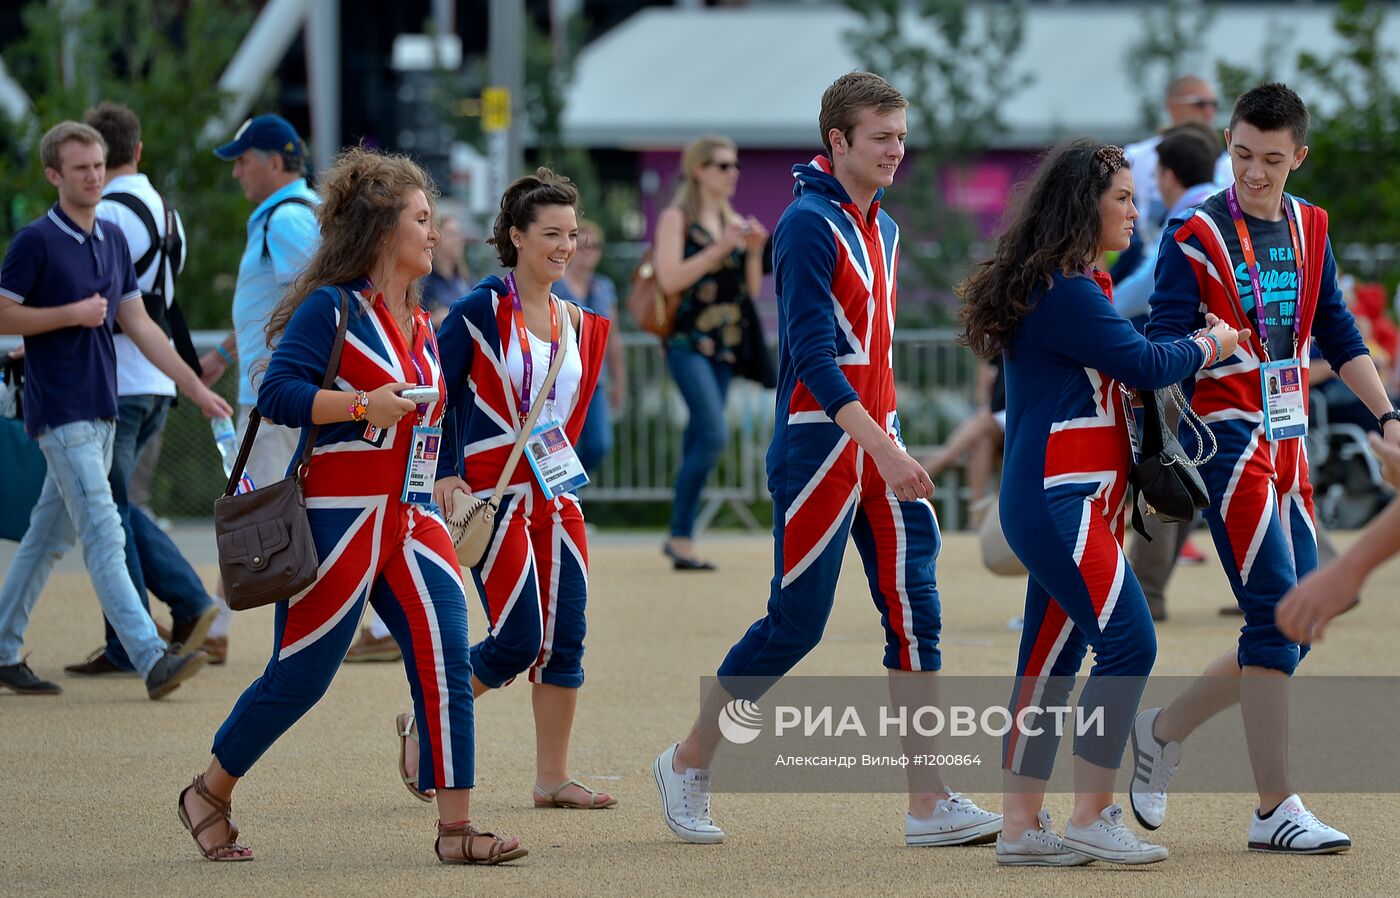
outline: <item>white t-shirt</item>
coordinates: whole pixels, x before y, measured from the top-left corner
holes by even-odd
[[[118,396],[153,395],[176,396],[175,383],[151,363],[125,334],[115,334],[114,339]],[[104,201],[97,206],[96,215],[115,226],[125,236],[133,263],[145,255],[150,246],[149,232],[138,216],[127,207],[113,201]],[[165,213],[160,197],[146,176],[140,173],[116,177],[104,186],[103,195],[120,192],[134,195],[150,208],[160,239],[165,237]],[[159,256],[138,279],[138,286],[144,292],[152,290],[158,276],[166,279],[165,283],[167,304],[174,300],[174,275],[182,271],[185,261],[185,234],[179,215],[175,212],[174,219],[181,245],[180,258],[170,259],[167,264],[159,264]]]
[[[554,388],[555,400],[552,406],[541,410],[536,427],[551,421],[566,422],[574,409],[583,375],[583,369],[577,339],[567,307],[561,304],[561,351],[567,344],[567,353],[557,376]],[[540,338],[527,330],[532,352],[531,409],[539,401],[541,388],[546,378],[550,363],[551,347],[549,340]],[[506,367],[517,394],[521,392],[523,379],[523,361],[519,344],[518,329],[512,325],[506,357]]]

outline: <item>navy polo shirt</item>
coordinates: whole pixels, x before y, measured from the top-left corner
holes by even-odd
[[[55,204],[45,216],[16,233],[0,266],[0,295],[30,307],[54,307],[72,303],[96,293],[108,299],[107,320],[99,328],[72,326],[25,338],[25,425],[30,437],[71,422],[116,418],[117,400],[113,325],[119,304],[141,296],[127,242],[118,228],[104,227],[99,219],[91,233],[85,232]]]

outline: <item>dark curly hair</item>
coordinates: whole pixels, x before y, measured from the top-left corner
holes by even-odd
[[[1099,256],[1101,235],[1100,196],[1108,189],[1115,174],[1127,165],[1121,148],[1090,139],[1077,139],[1057,145],[1045,156],[1029,182],[1018,187],[1008,224],[998,239],[994,257],[978,264],[971,275],[955,289],[961,301],[960,319],[966,330],[957,338],[982,358],[991,358],[1003,352],[1023,317],[1032,309],[1032,295],[1038,285],[1049,286],[1055,270],[1068,274],[1081,271]]]
[[[501,265],[507,268],[514,268],[518,261],[518,252],[509,234],[512,227],[524,232],[537,219],[539,207],[553,205],[578,207],[579,192],[569,179],[541,166],[534,174],[519,178],[508,187],[501,200],[500,209],[493,226],[493,235],[485,241],[494,247]]]

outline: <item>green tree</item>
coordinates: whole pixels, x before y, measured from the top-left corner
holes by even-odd
[[[1205,62],[1201,38],[1211,29],[1215,20],[1215,8],[1213,3],[1196,0],[1165,0],[1159,3],[1143,3],[1142,8],[1142,25],[1139,39],[1130,46],[1126,54],[1129,63],[1127,75],[1139,94],[1141,125],[1145,132],[1155,131],[1161,122],[1163,96],[1170,81],[1184,75],[1204,71]]]
[[[848,32],[845,38],[862,66],[893,80],[909,98],[909,141],[918,163],[902,174],[890,198],[903,223],[906,279],[922,293],[945,293],[965,275],[978,238],[972,217],[948,203],[942,178],[959,176],[1005,128],[1001,110],[1002,98],[1024,89],[1033,78],[1013,64],[1024,39],[1024,4],[1019,0],[1004,5],[975,7],[961,0],[922,0],[911,4],[896,0],[846,0],[847,7],[862,16],[862,27]],[[902,319],[947,320],[947,314],[936,304],[903,304],[900,310]]]
[[[1356,246],[1364,258],[1366,248],[1400,246],[1400,102],[1400,94],[1394,79],[1396,50],[1382,42],[1386,13],[1383,4],[1370,0],[1340,0],[1332,25],[1342,43],[1329,58],[1305,51],[1298,56],[1305,99],[1313,113],[1309,139],[1310,157],[1290,180],[1290,190],[1321,204],[1330,212],[1329,230],[1336,247]],[[1368,277],[1387,277],[1393,284],[1396,271],[1364,271]]]
[[[177,294],[193,328],[228,325],[232,292],[245,235],[244,224],[250,209],[230,174],[229,164],[216,159],[210,151],[212,143],[199,137],[209,117],[228,100],[217,88],[217,78],[234,53],[250,19],[246,0],[104,0],[100,3],[51,3],[35,0],[24,10],[25,36],[4,49],[7,68],[32,101],[32,116],[21,124],[0,120],[0,205],[8,214],[0,218],[0,245],[56,199],[38,163],[37,140],[44,130],[62,119],[80,119],[87,108],[103,98],[128,104],[142,119],[144,149],[140,168],[182,214],[190,254]]]

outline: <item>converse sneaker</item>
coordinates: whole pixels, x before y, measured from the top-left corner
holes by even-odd
[[[1060,836],[1053,831],[1049,812],[1042,808],[1037,815],[1039,829],[1024,831],[1020,840],[1008,841],[1002,833],[996,837],[996,862],[1001,865],[1046,866],[1077,866],[1091,863],[1093,859],[1083,854],[1066,848]]]
[[[938,801],[931,816],[921,819],[907,813],[905,819],[906,845],[911,847],[983,844],[992,841],[1002,829],[1002,817],[979,807],[971,800],[959,793],[950,792],[947,798]]]
[[[1126,864],[1143,864],[1163,861],[1169,856],[1166,847],[1141,840],[1123,821],[1124,814],[1120,805],[1113,804],[1103,810],[1097,820],[1087,827],[1077,827],[1072,821],[1068,824],[1062,841],[1066,847],[1097,860]]]
[[[673,745],[658,755],[653,764],[653,774],[660,796],[667,826],[681,839],[692,843],[709,844],[723,842],[725,833],[716,826],[710,816],[709,769],[690,768],[683,775],[674,771],[674,760],[678,745]]]
[[[1323,854],[1344,852],[1351,847],[1351,840],[1346,834],[1321,822],[1305,807],[1297,794],[1293,794],[1265,817],[1261,817],[1256,809],[1251,822],[1248,847],[1255,851],[1289,854]]]
[[[1161,708],[1152,708],[1140,712],[1135,719],[1131,737],[1135,767],[1129,790],[1130,805],[1138,822],[1147,830],[1156,830],[1162,825],[1166,812],[1168,783],[1179,765],[1182,752],[1182,745],[1175,741],[1163,743],[1152,733]]]

